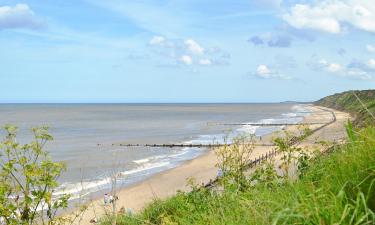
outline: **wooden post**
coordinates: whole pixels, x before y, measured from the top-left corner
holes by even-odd
[[[116,190],[117,178],[115,174],[112,178],[112,192],[111,190],[112,198],[112,214],[113,216],[112,221],[112,225],[116,225],[117,221],[117,219],[116,205],[117,199]]]

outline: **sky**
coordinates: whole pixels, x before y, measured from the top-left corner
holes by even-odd
[[[299,0],[112,0],[56,0],[52,1],[34,0],[15,1],[11,0],[0,0],[0,103],[85,103],[212,102],[252,102],[313,101],[330,94],[352,89],[369,89],[375,87],[375,5],[372,0]]]

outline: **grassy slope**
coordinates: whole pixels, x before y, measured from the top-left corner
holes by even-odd
[[[189,193],[181,193],[164,201],[156,201],[139,214],[130,217],[126,216],[119,216],[118,224],[257,224],[373,224],[375,220],[374,210],[375,206],[375,151],[375,128],[368,128],[361,131],[361,135],[356,135],[358,143],[348,144],[337,149],[329,155],[319,157],[312,162],[305,176],[296,182],[270,186],[260,184],[241,192],[227,190],[222,193],[215,193],[205,190]],[[103,224],[111,224],[104,221]]]
[[[356,116],[354,123],[356,125],[362,127],[372,122],[373,124],[373,120],[371,120],[370,115],[364,108],[354,95],[352,91],[348,91],[341,93],[335,94],[321,99],[315,103],[315,104],[336,109],[338,110],[345,111],[349,112]],[[361,91],[354,91],[356,94],[371,112],[375,116],[375,90],[365,90]]]

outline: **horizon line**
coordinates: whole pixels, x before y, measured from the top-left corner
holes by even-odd
[[[307,104],[315,102],[313,101],[272,101],[268,102],[0,102],[0,105],[11,104],[258,104],[287,103],[296,103]]]

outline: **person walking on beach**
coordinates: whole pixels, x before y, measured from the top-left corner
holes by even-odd
[[[223,171],[220,167],[218,170],[218,175],[217,173],[218,178],[222,178],[224,176]]]
[[[104,205],[107,205],[109,202],[109,197],[107,193],[105,193],[104,196]]]

